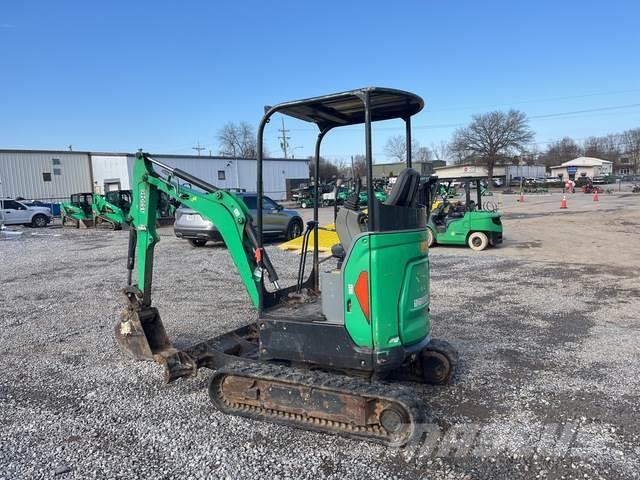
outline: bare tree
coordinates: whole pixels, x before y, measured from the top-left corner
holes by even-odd
[[[233,122],[226,123],[218,132],[217,137],[219,144],[219,151],[220,155],[227,156],[245,158],[255,158],[257,155],[257,144],[255,131],[248,122],[242,121],[237,124]]]
[[[389,137],[384,148],[385,154],[389,157],[398,162],[406,162],[406,139],[404,135],[396,135],[398,136]],[[426,147],[422,147],[418,141],[412,139],[412,157],[413,161],[425,162],[431,160],[432,156],[430,149]]]
[[[326,159],[320,156],[319,169],[319,177],[320,183],[325,183],[329,181],[337,178],[339,174],[339,170],[338,166]],[[315,157],[309,157],[309,177],[312,178],[315,176]]]
[[[540,155],[539,160],[548,168],[576,158],[582,155],[582,149],[571,137],[563,137],[562,139],[549,144],[545,152]]]
[[[432,160],[432,152],[428,147],[420,146],[418,148],[412,151],[412,160],[415,162],[426,162]]]
[[[367,173],[367,168],[366,159],[364,155],[355,155],[353,161],[353,175],[354,179],[365,176]]]
[[[448,142],[442,141],[438,144],[432,143],[430,149],[435,160],[447,161],[451,158],[451,153]]]
[[[487,165],[489,179],[493,177],[494,166],[503,159],[525,150],[527,144],[533,140],[535,134],[529,127],[525,113],[515,110],[511,110],[507,112],[496,111],[473,116],[472,121],[467,127],[459,129],[454,133],[451,145],[451,150],[458,154],[461,158]]]
[[[406,138],[402,135],[396,135],[388,138],[387,142],[384,148],[385,154],[389,157],[398,162],[404,162],[406,157]]]

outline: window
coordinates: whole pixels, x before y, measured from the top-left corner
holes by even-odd
[[[218,170],[218,180],[226,180],[226,172],[223,170]]]
[[[61,174],[61,169],[59,168],[53,168],[53,175],[60,176]]]
[[[4,202],[3,209],[8,210],[26,210],[26,207],[25,207],[21,204],[13,200],[4,200]]]
[[[43,175],[43,181],[46,182],[51,182],[51,173],[49,172],[43,172],[42,177]]]
[[[254,195],[246,195],[241,197],[245,204],[249,210],[256,210],[257,208],[257,197]]]
[[[267,197],[263,197],[263,209],[266,210],[272,210],[277,209],[277,205],[274,201]]]
[[[629,175],[630,171],[630,169],[628,168],[620,168],[619,170],[619,174],[622,175]]]
[[[56,158],[53,158],[52,161],[52,165],[61,165],[61,163],[60,159]]]

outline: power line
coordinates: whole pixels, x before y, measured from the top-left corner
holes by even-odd
[[[595,113],[623,109],[640,107],[640,103],[601,107],[596,108],[562,112],[558,112],[528,116],[528,119],[540,120],[541,119],[554,118],[573,115],[581,115],[587,113]],[[429,129],[454,128],[464,126],[468,124],[468,122],[466,123],[434,124],[412,125],[412,129],[416,130]],[[375,131],[393,131],[404,130],[405,126],[400,126],[396,127],[377,127]],[[348,127],[341,129],[341,131],[356,132],[360,132],[360,129],[350,129]],[[307,128],[302,128],[298,129],[290,129],[297,131],[313,131],[313,129]]]

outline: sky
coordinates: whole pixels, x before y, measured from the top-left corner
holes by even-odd
[[[525,112],[536,135],[536,145],[543,150],[550,141],[567,135],[578,139],[640,127],[640,1],[427,1],[203,1],[18,1],[0,3],[0,148],[65,149],[71,144],[74,150],[131,152],[140,148],[157,153],[195,154],[194,146],[205,146],[203,153],[218,153],[216,134],[226,122],[246,121],[257,127],[265,105],[368,86],[382,86],[407,90],[424,97],[426,108],[413,119],[414,138],[426,147],[449,139],[454,130],[469,123],[472,115],[492,110],[515,108]],[[359,126],[334,130],[325,138],[322,155],[334,161],[364,152],[364,130]],[[286,117],[290,149],[297,158],[312,155],[316,133],[315,126]],[[403,122],[396,120],[374,125],[373,148],[376,162],[388,161],[383,149],[388,137],[403,133]],[[276,115],[265,133],[265,146],[273,156],[281,154],[278,137],[282,117]]]

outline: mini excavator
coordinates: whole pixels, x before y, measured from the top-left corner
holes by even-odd
[[[407,381],[442,385],[452,378],[458,355],[449,343],[430,336],[430,295],[426,206],[419,203],[420,175],[411,168],[411,150],[407,148],[407,168],[402,172],[385,202],[376,199],[372,177],[371,122],[402,118],[406,127],[406,145],[411,146],[411,117],[423,109],[423,100],[417,95],[394,89],[371,87],[267,106],[257,136],[257,209],[256,228],[244,203],[238,197],[184,171],[168,166],[140,151],[133,167],[133,193],[127,266],[129,278],[124,292],[129,304],[115,327],[115,336],[122,349],[135,359],[156,361],[164,367],[165,382],[196,375],[201,368],[212,369],[207,391],[214,407],[226,413],[401,447],[421,433],[418,425],[426,420],[425,407]],[[336,228],[340,242],[331,249],[335,262],[320,262],[316,234],[313,238],[313,266],[305,279],[305,267],[310,233],[318,230],[318,204],[313,205],[314,219],[307,224],[296,284],[281,287],[278,274],[264,246],[262,231],[263,163],[263,133],[270,118],[277,113],[313,123],[319,128],[314,157],[319,158],[322,139],[334,128],[364,123],[367,174],[367,210],[360,210],[358,198],[347,200],[337,213]],[[171,342],[151,298],[154,248],[159,239],[155,228],[158,202],[161,192],[192,209],[217,225],[258,316],[237,329],[179,351]],[[315,179],[318,175],[319,162],[315,162]]]

